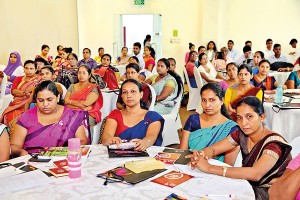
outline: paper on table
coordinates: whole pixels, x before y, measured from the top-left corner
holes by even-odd
[[[9,192],[18,191],[34,187],[51,183],[52,181],[49,177],[39,170],[35,170],[33,171],[13,176],[0,179],[0,194],[8,193]]]
[[[299,98],[291,99],[293,100],[289,103],[300,103],[300,94],[299,96],[298,94]]]
[[[16,170],[16,168],[12,166],[7,166],[9,167],[1,168],[0,171],[0,179],[3,178],[15,175],[21,173],[25,172],[24,171],[18,170]]]

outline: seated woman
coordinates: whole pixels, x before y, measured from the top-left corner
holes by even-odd
[[[286,82],[285,81],[285,85],[287,86],[287,89],[300,89],[300,70],[296,70],[298,71],[294,71],[290,73],[288,78]]]
[[[300,152],[297,157],[296,157],[291,161],[287,167],[286,171],[284,173],[271,187],[268,192],[270,197],[270,200],[277,200],[286,199],[299,200],[300,198]]]
[[[52,56],[48,56],[48,55],[50,48],[48,45],[44,44],[43,46],[42,44],[41,50],[41,54],[36,56],[35,58],[39,58],[39,57],[44,59],[45,60],[49,63],[52,63],[53,59],[53,58]]]
[[[20,116],[16,125],[16,132],[11,137],[11,150],[13,156],[21,156],[29,153],[41,151],[45,147],[67,146],[68,139],[73,138],[79,138],[82,145],[89,144],[89,136],[88,127],[86,127],[87,121],[87,111],[79,111],[71,109],[65,106],[58,105],[60,97],[55,84],[51,81],[43,81],[35,88],[34,97],[38,105],[27,111]]]
[[[185,63],[188,63],[191,51],[195,51],[195,45],[191,43],[189,43],[189,50],[190,51],[186,52],[185,57]]]
[[[197,88],[197,85],[194,74],[194,68],[196,67],[197,53],[196,51],[191,51],[189,55],[188,61],[185,67],[187,72],[191,87],[193,88]]]
[[[199,151],[194,150],[192,155],[186,156],[191,158],[191,162],[192,168],[197,168],[204,172],[231,178],[244,179],[248,180],[254,190],[256,200],[264,200],[268,199],[268,188],[282,175],[291,159],[291,147],[281,135],[270,130],[263,126],[263,122],[266,118],[264,111],[263,103],[257,98],[252,96],[250,97],[246,97],[239,102],[237,106],[237,114],[238,118],[237,122],[241,130],[238,130],[232,133],[226,138],[198,152]],[[240,145],[243,163],[242,167],[237,167],[217,166],[209,164],[207,159],[212,158],[225,152],[231,151]]]
[[[227,88],[231,87],[238,84],[239,83],[238,74],[238,65],[233,62],[226,64],[226,71],[229,78],[230,79],[224,80],[222,80],[219,84],[222,88],[224,92],[228,89]]]
[[[61,57],[65,58],[66,56],[66,62],[60,66],[61,68],[62,69],[59,69],[57,78],[56,79],[57,82],[62,84],[67,88],[69,88],[71,84],[79,83],[78,82],[78,76],[77,78],[78,68],[77,64],[78,62],[78,58],[76,54],[74,53],[70,53],[66,55],[68,56],[64,55],[67,53],[64,51],[63,52],[63,56]],[[64,67],[63,69],[62,67],[63,65]],[[65,65],[66,63],[66,67]]]
[[[143,73],[141,70],[139,61],[137,57],[135,56],[131,56],[129,59],[129,64],[134,63],[132,64],[137,64],[139,67],[139,77],[138,77],[140,81],[140,82],[144,81],[146,76],[144,71]],[[126,72],[120,77],[120,81],[125,81],[127,79],[126,76]]]
[[[10,144],[8,131],[5,125],[0,123],[0,163],[5,161],[9,159],[10,157]]]
[[[279,83],[275,80],[274,76],[268,76],[268,75],[270,68],[270,62],[267,60],[263,60],[261,61],[260,61],[258,69],[259,69],[259,73],[253,77],[252,82],[254,87],[258,87],[264,90],[272,90],[276,89],[276,88]],[[282,86],[283,89],[287,89],[287,86],[285,85]]]
[[[223,103],[223,95],[222,88],[216,83],[208,83],[201,88],[201,104],[203,108],[203,114],[194,114],[190,115],[185,124],[180,144],[180,149],[186,150],[187,149],[193,149],[198,150],[202,149],[219,141],[225,138],[234,131],[238,129],[237,124],[231,120],[230,120],[225,107]],[[235,151],[227,152],[225,155],[225,162],[232,165],[234,164],[239,148]],[[224,163],[224,154],[216,158]]]
[[[207,55],[205,53],[201,53],[199,56],[198,60],[200,63],[200,67],[199,65],[198,69],[203,80],[205,84],[209,82],[217,82],[217,83],[224,79],[223,78],[223,77],[217,73],[217,72],[213,66],[208,60]]]
[[[208,61],[211,62],[214,60],[216,52],[217,52],[217,48],[214,41],[209,41],[209,43],[207,45],[207,49],[205,53],[207,56]]]
[[[152,71],[155,66],[155,51],[152,47],[146,46],[144,48],[144,59],[143,57],[145,64],[145,69],[151,72],[152,72]]]
[[[133,79],[137,81],[141,84],[143,93],[143,96],[142,100],[149,108],[149,106],[151,103],[151,92],[149,87],[148,84],[142,83],[142,80],[139,79],[139,74],[140,68],[137,64],[131,63],[126,66],[126,79]],[[125,105],[122,99],[122,93],[120,92],[117,100],[116,107],[120,110],[124,109],[125,107]]]
[[[264,55],[265,54],[261,51],[257,51],[253,56],[253,62],[252,71],[253,75],[255,75],[259,73],[259,63],[263,60],[265,60]]]
[[[121,52],[122,55],[121,56],[117,58],[116,62],[118,63],[116,64],[123,65],[128,64],[129,62],[130,55],[129,57],[128,52],[128,48],[126,47],[122,47]]]
[[[102,137],[102,143],[105,145],[115,144],[119,145],[123,140],[127,140],[135,143],[135,150],[143,151],[147,148],[153,145],[160,146],[162,143],[162,132],[164,124],[164,120],[161,115],[153,111],[148,111],[147,108],[142,101],[140,101],[143,95],[142,88],[139,82],[133,79],[129,79],[124,81],[119,92],[123,94],[122,95],[123,102],[125,103],[125,109],[120,111],[121,110],[113,110],[108,116]]]
[[[41,80],[39,81],[45,81],[47,80],[54,81],[55,77],[55,72],[53,68],[49,65],[45,65],[47,66],[42,67],[40,71],[40,76]],[[31,93],[31,94],[28,100],[25,105],[25,111],[26,111],[34,106],[36,102],[33,101],[34,97],[34,93]],[[63,100],[62,95],[63,95],[63,91],[62,87],[59,83],[55,82],[57,88],[59,92],[61,100]]]
[[[24,69],[21,60],[21,58],[18,52],[11,52],[9,57],[7,66],[6,67],[3,71],[7,76],[8,83],[5,94],[10,94],[11,92],[12,83],[17,76],[23,76],[24,74]]]
[[[88,65],[83,64],[79,66],[78,73],[78,78],[79,82],[70,86],[66,95],[64,103],[69,107],[74,109],[83,110],[87,110],[89,114],[89,125],[92,126],[101,121],[101,114],[100,109],[102,108],[103,104],[103,98],[100,87],[96,85],[90,83],[91,74],[91,70]]]
[[[33,94],[34,89],[39,82],[40,81],[40,77],[36,74],[37,67],[35,62],[31,60],[27,60],[24,64],[24,68],[25,76],[20,76],[15,78],[12,87],[12,92],[11,92],[14,97],[13,101],[9,103],[9,105],[4,111],[1,118],[1,122],[4,121],[4,123],[9,129],[11,135],[13,135],[14,131],[14,127],[16,122],[18,118],[25,110],[25,105],[31,95],[32,92]]]
[[[239,84],[234,86],[227,89],[225,93],[224,103],[226,107],[228,112],[233,120],[236,121],[236,108],[237,104],[243,97],[250,96],[255,96],[259,98],[262,102],[263,95],[263,91],[261,89],[250,84],[250,81],[252,77],[252,71],[251,66],[244,64],[243,64],[238,68],[238,72]]]
[[[156,93],[156,103],[154,107],[155,111],[161,114],[169,114],[176,103],[180,103],[174,101],[178,97],[182,90],[183,86],[182,82],[180,77],[176,76],[173,71],[170,71],[170,62],[165,58],[161,58],[157,63],[157,73],[159,73],[154,75],[145,81],[147,82],[145,83],[151,84],[154,89]]]

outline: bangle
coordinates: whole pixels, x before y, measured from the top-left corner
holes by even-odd
[[[151,140],[146,138],[146,140],[148,143],[148,147],[152,146],[151,145]]]
[[[226,173],[228,168],[227,166],[223,166],[223,177],[226,177]]]

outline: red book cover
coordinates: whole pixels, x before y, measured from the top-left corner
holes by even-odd
[[[68,163],[67,159],[63,159],[65,160],[60,160],[53,162],[54,166],[58,168],[68,168]]]
[[[53,169],[49,169],[49,172],[55,176],[57,177],[66,176],[68,175],[68,170],[67,170],[63,168],[51,168]]]
[[[172,171],[168,173],[155,179],[151,180],[151,182],[157,183],[165,186],[173,188],[182,183],[185,182],[194,177],[195,176],[193,176],[179,172],[173,171]]]
[[[159,152],[155,157],[155,159],[163,162],[166,164],[174,164],[177,159],[179,158],[181,154],[177,153],[160,152]]]

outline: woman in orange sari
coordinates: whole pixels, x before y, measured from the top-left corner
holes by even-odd
[[[91,70],[88,65],[83,64],[79,66],[78,73],[78,78],[79,82],[75,84],[71,84],[65,97],[65,105],[66,105],[71,108],[81,110],[87,110],[89,114],[89,125],[92,126],[101,121],[101,114],[100,109],[102,108],[103,104],[103,99],[101,91],[99,86],[90,83],[91,71]]]
[[[145,69],[146,69],[151,72],[152,72],[152,71],[155,66],[155,52],[153,48],[148,46],[147,45],[144,49],[144,53],[145,57],[144,55]]]
[[[25,110],[25,105],[34,90],[34,89],[39,82],[39,76],[35,74],[37,69],[36,63],[35,62],[31,60],[27,60],[24,64],[24,70],[25,76],[20,76],[15,78],[11,89],[11,93],[14,97],[14,99],[4,111],[1,118],[1,122],[4,121],[4,124],[10,129],[10,133],[13,134],[15,124],[18,118]]]

